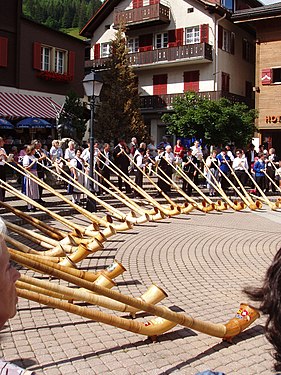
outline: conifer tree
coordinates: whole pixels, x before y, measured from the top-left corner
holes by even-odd
[[[111,41],[110,52],[110,56],[107,61],[107,69],[103,75],[103,80],[104,84],[101,95],[101,102],[98,107],[96,117],[97,121],[97,125],[94,131],[97,138],[101,140],[108,141],[114,140],[116,142],[119,137],[123,138],[128,141],[132,136],[136,136],[139,141],[147,139],[147,130],[141,115],[137,81],[136,76],[128,62],[128,50],[126,46],[126,41],[121,27],[115,35],[115,39]]]

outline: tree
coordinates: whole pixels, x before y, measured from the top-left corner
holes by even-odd
[[[115,39],[111,41],[110,50],[110,56],[107,61],[107,69],[103,75],[103,80],[104,84],[101,96],[101,103],[98,107],[96,117],[98,125],[95,130],[96,137],[101,140],[111,141],[112,140],[117,141],[118,138],[128,139],[135,135],[139,140],[147,139],[147,130],[140,112],[140,101],[136,76],[129,64],[128,55],[128,50],[126,46],[126,42],[122,28],[120,28],[115,35]]]
[[[86,130],[86,123],[87,119],[85,119],[85,112],[84,107],[81,100],[75,92],[71,92],[65,97],[65,102],[62,113],[59,120],[59,124],[67,124],[72,127],[75,131],[75,136],[76,140],[81,141],[83,137]]]
[[[182,97],[177,97],[173,104],[173,114],[166,114],[162,116],[162,121],[166,123],[169,133],[184,137],[203,139],[206,144],[219,145],[224,145],[228,143],[233,143],[239,147],[243,147],[250,143],[256,129],[254,122],[257,117],[257,111],[253,109],[249,109],[247,105],[243,103],[231,103],[227,98],[222,98],[216,101],[200,97],[197,93],[192,92],[188,92]]]

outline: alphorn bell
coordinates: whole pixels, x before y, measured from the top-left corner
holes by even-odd
[[[259,317],[259,313],[249,305],[241,304],[237,314],[227,324],[216,324],[195,319],[183,313],[176,313],[165,307],[157,306],[132,297],[127,296],[113,290],[96,285],[69,275],[55,269],[42,264],[36,264],[36,268],[41,271],[92,291],[93,292],[126,304],[157,316],[158,323],[155,327],[155,321],[143,324],[114,316],[82,307],[75,306],[71,304],[60,301],[54,298],[40,295],[36,293],[17,289],[18,296],[28,299],[70,312],[98,321],[133,332],[149,336],[154,336],[165,332],[176,324],[178,324],[212,336],[219,337],[228,340],[237,335],[245,329]],[[35,266],[34,262],[19,255],[11,255],[12,259],[21,264],[33,267]]]

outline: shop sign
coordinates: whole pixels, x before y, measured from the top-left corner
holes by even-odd
[[[265,116],[265,122],[268,123],[280,123],[281,121],[281,115],[277,116],[275,115],[271,115],[273,116]]]

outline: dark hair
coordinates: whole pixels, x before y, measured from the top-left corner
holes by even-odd
[[[260,306],[258,308],[262,313],[268,315],[265,327],[266,337],[271,344],[273,345],[275,352],[273,356],[275,360],[274,368],[277,372],[281,370],[281,249],[279,249],[267,271],[264,280],[263,284],[260,288],[248,287],[244,288],[244,291],[252,300],[260,302]]]
[[[145,151],[145,149],[144,148],[140,148],[137,150],[141,153],[144,153]]]

